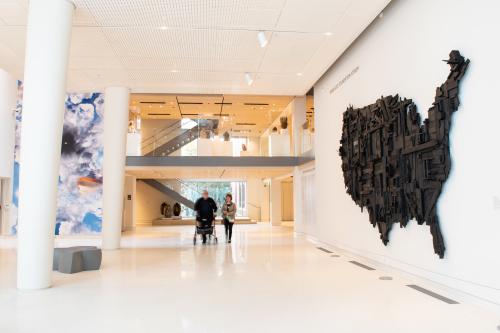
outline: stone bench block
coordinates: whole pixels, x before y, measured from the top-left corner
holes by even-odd
[[[53,269],[66,274],[71,274],[83,271],[95,270],[99,270],[102,260],[102,254],[101,249],[93,246],[77,246],[79,247],[59,248],[54,249],[53,265]]]

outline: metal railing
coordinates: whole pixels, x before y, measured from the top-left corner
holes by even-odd
[[[172,134],[177,134],[177,135],[181,134],[182,126],[182,121],[176,121],[176,122],[166,127],[157,131],[152,135],[145,139],[141,143],[141,150],[144,155],[153,151],[174,137]]]

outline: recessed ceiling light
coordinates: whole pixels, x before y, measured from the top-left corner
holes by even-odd
[[[172,68],[171,73],[178,73],[179,71],[180,70],[173,69]]]
[[[331,32],[325,32],[324,35],[327,36],[331,36],[334,34]]]
[[[169,28],[166,26],[161,26],[160,29],[162,30],[166,30]]]
[[[245,73],[245,79],[246,83],[250,86],[253,84],[254,80],[250,73],[246,72],[248,73]]]
[[[296,74],[298,75],[296,76],[300,76],[304,75],[300,72]]]
[[[268,40],[264,31],[259,31],[257,35],[258,41],[261,48],[263,48],[267,46],[268,42]]]

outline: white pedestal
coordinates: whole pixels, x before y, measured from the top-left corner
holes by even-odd
[[[289,134],[282,134],[274,133],[269,135],[269,156],[290,156],[290,138]]]
[[[216,140],[214,141],[213,142],[213,148],[212,152],[213,156],[232,156],[232,143],[229,141],[224,141]]]
[[[197,148],[198,156],[212,156],[213,147],[212,146],[212,139],[200,138],[198,140],[198,146]]]
[[[141,156],[141,143],[142,137],[140,133],[129,133],[127,134],[127,138],[126,155],[129,156]]]

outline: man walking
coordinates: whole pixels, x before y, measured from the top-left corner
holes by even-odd
[[[215,202],[209,195],[207,190],[202,191],[202,197],[197,200],[195,204],[194,209],[196,213],[196,219],[202,227],[207,227],[211,226],[213,221],[214,221],[217,210],[217,206]],[[207,235],[202,233],[203,243],[206,243],[207,239]]]

